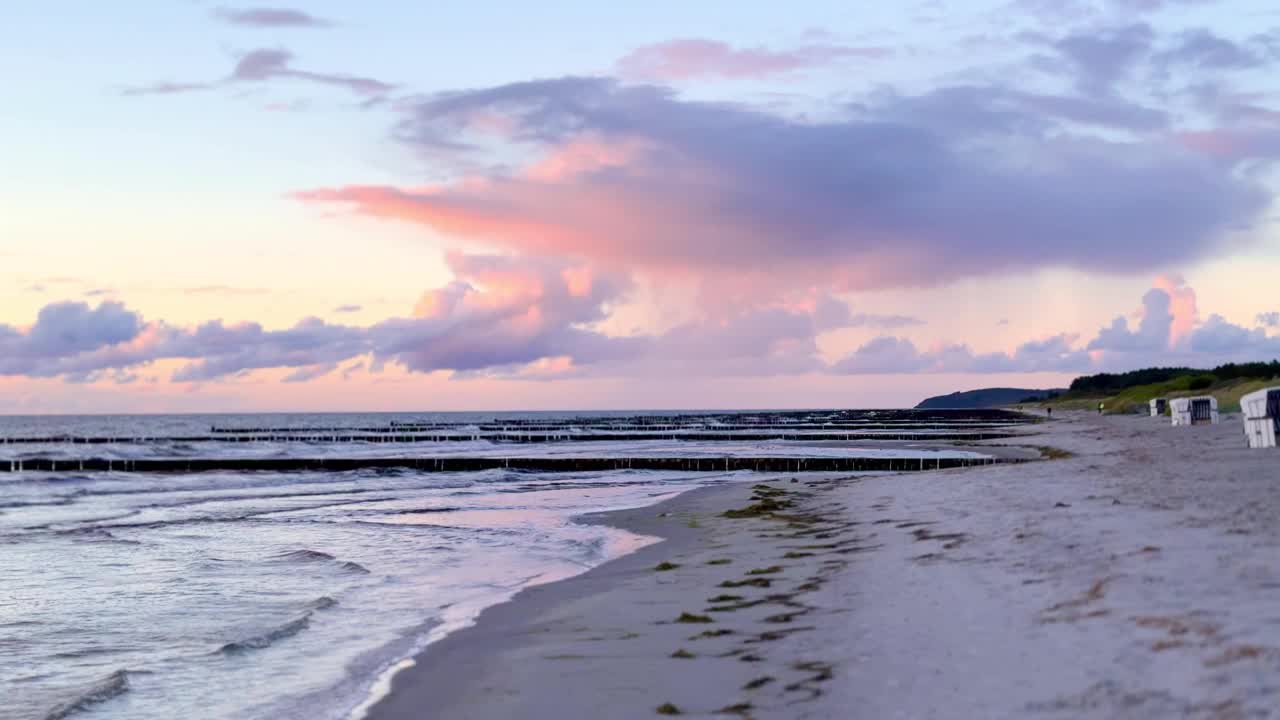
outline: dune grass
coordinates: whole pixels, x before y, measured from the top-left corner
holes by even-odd
[[[1280,385],[1280,379],[1237,379],[1213,382],[1207,387],[1192,388],[1193,384],[1199,376],[1183,376],[1164,382],[1132,387],[1110,396],[1069,397],[1038,403],[1039,407],[1049,406],[1062,409],[1085,410],[1095,410],[1099,402],[1104,403],[1106,414],[1139,414],[1148,412],[1150,400],[1161,397],[1170,398],[1211,395],[1218,399],[1220,411],[1224,413],[1239,412],[1241,398],[1245,395],[1264,388]]]

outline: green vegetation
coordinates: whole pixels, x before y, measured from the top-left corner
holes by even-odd
[[[1208,394],[1217,397],[1221,412],[1237,412],[1243,395],[1275,384],[1280,375],[1280,361],[1239,364],[1231,363],[1208,370],[1188,368],[1150,368],[1117,374],[1105,373],[1077,378],[1065,394],[1042,404],[1065,409],[1095,409],[1100,401],[1108,414],[1147,413],[1149,401],[1156,398],[1172,398]]]
[[[670,571],[681,567],[677,564],[665,561],[656,566],[653,570],[660,572]]]
[[[656,709],[657,714],[664,715],[680,715],[681,711],[674,705],[668,702],[661,705]]]
[[[1189,368],[1148,368],[1119,374],[1105,373],[1077,378],[1071,384],[1066,397],[1076,395],[1101,396],[1112,395],[1129,388],[1164,383],[1188,376],[1201,376],[1210,378],[1210,383],[1244,379],[1267,379],[1280,377],[1280,359],[1269,362],[1258,362],[1241,364],[1229,363],[1208,371]]]

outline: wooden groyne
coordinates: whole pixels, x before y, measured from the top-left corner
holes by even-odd
[[[256,426],[252,427],[213,426],[209,432],[220,434],[262,434],[296,432],[311,433],[403,433],[445,431],[472,428],[487,432],[555,432],[576,429],[590,431],[677,431],[682,430],[733,431],[759,429],[819,430],[912,429],[962,427],[973,429],[991,429],[1032,422],[1026,415],[998,409],[929,411],[909,410],[768,411],[727,413],[693,413],[673,415],[659,415],[548,417],[462,420],[391,420],[384,424],[359,426],[303,427]]]
[[[583,432],[656,432],[691,431],[719,432],[776,430],[781,431],[816,430],[825,431],[958,429],[977,430],[1011,428],[1019,423],[953,423],[937,422],[933,423],[792,423],[770,424],[710,424],[696,423],[676,425],[640,424],[601,425],[568,423],[530,425],[496,424],[461,425],[422,425],[397,424],[389,426],[305,427],[212,427],[210,433],[238,435],[343,433],[386,434],[427,433],[435,431],[470,432],[566,432],[576,429]]]
[[[0,472],[110,472],[155,473],[242,472],[342,472],[362,470],[409,470],[419,472],[471,472],[495,469],[542,472],[574,472],[634,470],[713,472],[753,471],[762,472],[909,472],[971,467],[1018,461],[988,457],[978,458],[934,457],[901,458],[869,457],[648,457],[614,458],[517,457],[507,458],[483,457],[385,458],[162,458],[128,459],[89,458],[80,459],[38,458],[0,461]]]
[[[79,445],[132,444],[249,443],[256,442],[285,443],[435,443],[477,441],[520,444],[532,443],[672,440],[710,442],[791,441],[914,441],[965,442],[1018,437],[1020,433],[1004,431],[974,432],[822,432],[794,433],[782,431],[744,433],[718,432],[536,433],[474,433],[338,434],[278,433],[215,434],[196,436],[150,437],[144,436],[63,436],[0,438],[0,444],[66,444]]]
[[[699,422],[770,424],[798,422],[926,422],[962,423],[967,422],[1027,422],[1030,418],[1024,414],[1003,409],[945,410],[896,409],[886,410],[815,410],[781,411],[694,412],[675,414],[587,415],[553,417],[504,418],[500,422],[510,425],[533,425],[555,423],[580,425],[627,424],[645,425],[660,424],[678,425]],[[424,420],[390,420],[389,424],[395,426],[415,426],[437,424],[462,424],[458,421]],[[480,423],[495,421],[479,420]]]

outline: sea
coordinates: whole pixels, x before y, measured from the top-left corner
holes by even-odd
[[[657,540],[606,526],[574,521],[581,514],[650,505],[696,487],[773,478],[765,473],[632,470],[549,472],[495,468],[466,472],[429,472],[407,467],[356,467],[347,471],[227,469],[198,472],[28,471],[20,464],[36,459],[500,457],[801,457],[852,454],[869,457],[982,457],[969,450],[876,443],[827,443],[769,439],[771,426],[819,429],[833,416],[689,413],[478,413],[0,417],[0,512],[0,716],[9,720],[227,718],[359,719],[396,668],[429,644],[473,622],[479,612],[533,585],[565,579]],[[513,445],[511,432],[548,433],[550,441]],[[707,439],[707,432],[733,425],[736,440]],[[390,434],[423,433],[423,441],[384,442]],[[681,440],[684,431],[698,431],[700,440]],[[635,436],[653,428],[654,438]]]

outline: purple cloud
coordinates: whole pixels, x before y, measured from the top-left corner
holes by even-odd
[[[924,351],[918,349],[914,343],[904,338],[884,336],[872,340],[832,365],[831,372],[839,374],[985,373],[1050,372],[1077,372],[1089,369],[1090,359],[1087,352],[1073,347],[1073,337],[1066,335],[1058,335],[1047,339],[1023,343],[1012,353],[976,353],[965,344],[946,344]]]
[[[1216,315],[1191,328],[1180,342],[1175,333],[1195,299],[1189,288],[1163,281],[1144,296],[1143,318],[1134,330],[1121,320],[1103,328],[1088,343],[1066,333],[1024,342],[1010,352],[978,352],[961,343],[941,343],[923,350],[907,338],[881,335],[833,363],[824,362],[816,341],[823,332],[866,325],[866,318],[827,296],[801,306],[759,305],[687,322],[660,333],[620,336],[603,333],[593,325],[609,316],[609,308],[624,299],[629,287],[622,278],[554,260],[453,254],[448,258],[458,280],[424,295],[413,316],[389,319],[367,327],[335,325],[310,317],[289,328],[271,331],[254,322],[230,325],[214,320],[189,329],[148,321],[114,301],[94,307],[74,302],[48,304],[29,328],[0,325],[0,375],[63,378],[72,382],[136,382],[138,369],[160,360],[187,360],[170,378],[176,382],[210,382],[263,369],[286,369],[285,382],[306,382],[341,370],[343,379],[367,367],[372,373],[391,363],[413,372],[449,371],[459,378],[483,376],[524,378],[669,376],[755,377],[819,373],[852,374],[1072,372],[1114,371],[1154,365],[1205,365],[1280,357],[1280,336],[1269,335],[1263,327],[1245,328]]]
[[[1168,8],[1180,6],[1206,5],[1218,2],[1218,0],[1106,0],[1117,7],[1138,12],[1151,12],[1160,11]]]
[[[1078,22],[1105,16],[1139,17],[1160,12],[1180,6],[1207,5],[1219,0],[1023,0],[1013,0],[1013,6],[1029,12],[1044,21],[1055,22],[1069,21]]]
[[[395,86],[372,78],[341,74],[320,73],[295,69],[291,67],[293,56],[290,52],[278,49],[258,49],[250,52],[240,59],[228,80],[230,82],[260,82],[283,78],[291,78],[340,87],[357,94],[370,96],[383,94],[392,90]]]
[[[1171,331],[1173,323],[1173,315],[1171,309],[1171,298],[1166,291],[1159,289],[1152,289],[1145,294],[1143,300],[1144,312],[1137,329],[1130,331],[1126,317],[1116,317],[1111,325],[1100,330],[1096,338],[1089,343],[1088,350],[1131,352],[1139,351],[1154,352],[1168,349],[1172,339]]]
[[[493,165],[517,151],[543,158],[543,164],[421,190],[379,186],[325,188],[297,193],[307,203],[346,205],[363,214],[418,223],[455,238],[523,253],[585,257],[603,266],[624,267],[654,275],[693,268],[703,277],[750,277],[767,267],[770,289],[797,285],[860,289],[938,284],[963,277],[1059,266],[1106,272],[1140,271],[1211,256],[1229,231],[1258,221],[1271,202],[1268,189],[1229,163],[1212,161],[1156,128],[1164,116],[1125,108],[1123,121],[1084,100],[1070,111],[1000,89],[950,88],[916,96],[876,95],[836,119],[801,121],[739,106],[682,99],[666,89],[596,78],[561,78],[430,96],[408,103],[397,136],[438,163],[452,156],[464,166]],[[1153,132],[1124,135],[1079,130],[1080,120],[1090,114],[1134,128],[1153,127]]]
[[[1174,46],[1158,54],[1156,61],[1166,68],[1180,65],[1215,71],[1252,68],[1262,65],[1266,60],[1263,55],[1246,46],[1222,37],[1206,29],[1200,28],[1182,33]]]
[[[256,369],[281,367],[304,368],[320,365],[327,366],[368,352],[366,333],[362,329],[328,324],[317,318],[308,318],[285,330],[269,331],[254,323],[226,327],[220,322],[205,323],[192,331],[174,331],[152,349],[156,358],[188,358],[196,360],[178,370],[172,378],[178,382],[208,381]]]
[[[228,8],[216,8],[212,14],[219,20],[233,25],[258,28],[326,28],[334,23],[298,10],[282,8],[261,7],[240,9]]]
[[[120,92],[124,96],[171,95],[210,90],[217,87],[217,83],[177,82],[171,82],[163,81],[147,85],[127,87]]]
[[[369,329],[376,362],[395,361],[419,373],[443,370],[475,372],[516,368],[545,358],[568,357],[578,366],[625,354],[626,339],[616,341],[586,327],[607,317],[606,305],[620,298],[628,286],[620,276],[595,273],[584,266],[543,259],[451,254],[446,259],[457,280],[444,287],[424,294],[411,318],[388,320]]]
[[[1176,277],[1158,277],[1157,286],[1145,294],[1137,328],[1130,328],[1127,318],[1120,316],[1084,344],[1068,333],[1023,343],[1010,353],[976,353],[964,344],[945,344],[923,351],[907,339],[887,336],[872,340],[832,365],[831,372],[847,374],[935,373],[1091,372],[1132,370],[1140,367],[1179,365],[1203,367],[1232,362],[1267,360],[1280,356],[1280,335],[1270,336],[1263,327],[1246,328],[1231,323],[1219,315],[1212,315],[1201,324],[1197,320],[1195,292]],[[1258,325],[1264,325],[1273,314],[1280,326],[1280,313],[1260,314]]]
[[[127,88],[121,93],[128,96],[166,95],[208,90],[237,84],[265,82],[282,79],[292,79],[342,88],[358,95],[375,98],[394,90],[396,86],[373,78],[339,73],[323,73],[293,68],[294,55],[288,51],[280,49],[257,49],[247,53],[238,60],[230,75],[218,82],[164,82],[148,85]]]
[[[228,324],[215,320],[188,329],[147,321],[118,303],[106,302],[93,310],[83,303],[49,304],[29,330],[0,325],[0,375],[61,376],[82,381],[123,377],[131,370],[161,360],[188,360],[171,376],[175,382],[208,382],[261,369],[287,368],[287,382],[301,382],[325,376],[347,363],[344,377],[367,360],[373,370],[392,363],[414,372],[450,371],[463,378],[483,375],[548,378],[572,375],[699,374],[723,376],[819,372],[824,369],[816,339],[820,333],[837,328],[874,326],[897,327],[921,322],[908,316],[852,313],[842,301],[821,295],[792,306],[772,305],[738,307],[728,314],[697,319],[656,334],[615,336],[594,329],[631,290],[626,277],[559,260],[452,253],[446,258],[456,280],[424,294],[410,317],[389,319],[364,328],[332,324],[310,317],[287,329],[270,330],[257,323]]]
[[[893,314],[876,314],[859,313],[849,316],[843,327],[875,327],[887,329],[897,329],[907,327],[925,325],[925,321],[912,316]]]
[[[1076,73],[1077,85],[1084,95],[1106,95],[1112,92],[1116,85],[1127,78],[1152,52],[1156,37],[1152,27],[1143,22],[1126,25],[1074,32],[1052,43],[1052,47],[1072,66]]]
[[[677,81],[711,77],[729,79],[756,79],[795,72],[804,69],[848,59],[877,59],[889,56],[893,52],[885,47],[858,47],[834,44],[811,44],[788,50],[778,51],[761,48],[735,48],[723,42],[698,38],[683,38],[640,47],[620,59],[617,64],[617,73],[623,77],[647,81]]]
[[[100,369],[95,367],[83,368],[76,365],[74,360],[95,354],[107,349],[129,343],[139,337],[144,327],[141,317],[118,302],[107,301],[94,308],[83,302],[58,302],[47,305],[39,311],[36,322],[24,330],[0,323],[0,375],[26,375],[38,377],[52,377],[86,369]]]
[[[1249,329],[1229,322],[1219,315],[1213,313],[1205,322],[1190,335],[1189,346],[1191,352],[1236,360],[1270,359],[1280,355],[1280,336],[1268,336],[1264,328],[1255,328]]]
[[[862,346],[835,364],[833,371],[840,374],[865,374],[914,373],[924,371],[931,363],[928,358],[923,357],[912,341],[902,338],[884,336],[876,338]]]

